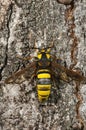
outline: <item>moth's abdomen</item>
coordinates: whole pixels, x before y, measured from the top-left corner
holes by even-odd
[[[50,94],[51,88],[51,75],[49,71],[50,70],[44,69],[40,69],[37,73],[37,87],[38,97],[39,101],[42,101],[40,102],[47,100]]]

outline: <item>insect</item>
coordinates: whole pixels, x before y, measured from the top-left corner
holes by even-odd
[[[16,72],[5,80],[6,85],[7,84],[11,83],[15,83],[19,84],[25,81],[26,80],[32,79],[30,80],[34,79],[32,78],[36,79],[36,84],[38,85],[36,85],[38,96],[39,101],[41,102],[46,101],[49,97],[51,93],[52,82],[53,82],[55,78],[57,81],[62,80],[65,82],[70,82],[71,80],[72,78],[72,80],[81,81],[85,80],[86,82],[86,77],[82,76],[80,73],[67,68],[60,64],[60,61],[62,61],[55,56],[51,54],[50,55],[51,49],[52,47],[48,47],[50,48],[45,48],[39,49],[41,48],[36,48],[34,49],[38,49],[37,55],[38,56],[33,58],[36,59],[24,68],[23,69]],[[26,57],[28,58],[21,58],[24,60],[30,60],[31,57]]]

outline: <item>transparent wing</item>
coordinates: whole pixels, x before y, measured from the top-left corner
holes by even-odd
[[[85,77],[82,75],[77,71],[72,70],[65,67],[61,65],[55,61],[54,60],[51,64],[51,71],[52,71],[54,75],[63,80],[67,82],[70,82],[70,79],[75,80],[81,82],[81,81],[85,81],[86,83],[86,77]]]
[[[36,64],[37,63],[33,62],[30,64],[26,66],[28,67],[21,69],[23,70],[20,70],[14,73],[9,77],[5,80],[5,82],[6,84],[15,83],[19,84],[25,81],[26,80],[27,80],[33,77],[34,74],[36,70]]]

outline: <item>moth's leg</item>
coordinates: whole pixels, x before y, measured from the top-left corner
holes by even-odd
[[[8,84],[13,83],[20,84],[25,81],[25,77],[24,79],[23,74],[22,76],[17,78],[17,75],[16,78],[14,73],[13,75],[5,80],[5,83]]]
[[[64,72],[63,72],[61,73],[60,74],[60,79],[64,81],[65,82],[69,83],[73,80],[72,79],[71,80],[69,76],[66,76],[68,75]]]
[[[36,76],[36,74],[33,74],[30,79],[29,82],[29,83],[33,83],[33,81]]]
[[[19,55],[16,55],[16,57],[22,60],[25,60],[26,61],[31,59],[34,58],[33,56],[23,57]]]
[[[52,77],[52,92],[50,92],[54,95],[53,99],[56,104],[58,100],[58,98],[59,100],[61,96],[60,85],[60,81],[58,77],[56,78],[54,74]]]
[[[67,64],[66,61],[62,60],[61,58],[57,58],[55,55],[51,55],[52,60],[53,58],[53,63],[55,61],[60,65],[65,66],[63,67],[67,68]]]

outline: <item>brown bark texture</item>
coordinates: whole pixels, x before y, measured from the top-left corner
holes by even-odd
[[[84,75],[86,76],[86,0],[74,0],[65,5],[64,1],[63,1],[51,0],[0,0],[0,130],[86,130],[86,84],[78,84],[73,81],[70,83],[63,82],[60,84],[58,80],[53,83],[57,86],[51,89],[51,95],[48,101],[42,104],[38,101],[36,89],[36,81],[32,82],[26,81],[20,84],[4,84],[5,79],[20,69],[28,65],[32,60],[25,61],[17,58],[17,55],[21,55],[22,57],[26,57],[30,55],[34,57],[36,54],[36,50],[30,49],[36,42],[36,47],[42,48],[43,47],[49,47],[54,42],[54,48],[52,48],[51,53],[55,55],[57,58],[61,58],[63,62],[67,62],[67,67],[72,69],[76,68],[80,68]]]

